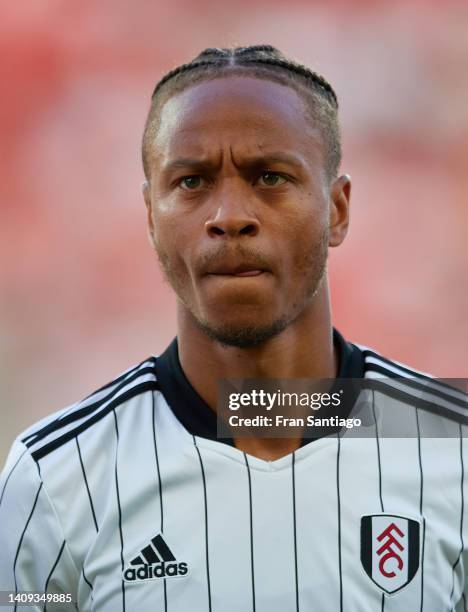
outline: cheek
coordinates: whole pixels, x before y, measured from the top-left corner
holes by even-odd
[[[322,209],[316,210],[310,208],[302,211],[302,214],[297,214],[285,215],[282,224],[282,232],[284,241],[283,250],[284,248],[283,256],[287,258],[289,252],[292,262],[297,264],[310,256],[322,248],[323,241],[328,229],[328,220]]]
[[[175,216],[164,210],[159,209],[154,212],[154,230],[155,246],[160,258],[163,262],[165,266],[169,265],[173,268],[179,268],[182,260],[181,255],[181,245],[184,244],[185,238],[182,234],[182,229]]]

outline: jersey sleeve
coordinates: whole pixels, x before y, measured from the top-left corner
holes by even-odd
[[[18,439],[13,445],[0,479],[0,591],[50,593],[70,594],[72,601],[76,603],[79,572],[70,554],[61,525],[40,474],[39,466],[32,458],[27,448]],[[43,601],[36,606],[26,608],[30,610],[45,610]],[[76,610],[74,603],[63,607],[64,610]],[[15,610],[13,605],[8,609]]]

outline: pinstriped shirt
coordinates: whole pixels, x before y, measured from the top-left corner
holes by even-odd
[[[83,400],[33,425],[15,441],[0,481],[0,590],[71,593],[75,609],[105,612],[127,611],[288,612],[366,612],[465,611],[466,527],[465,509],[466,397],[421,374],[346,340],[335,330],[334,338],[340,357],[340,377],[377,378],[388,388],[384,411],[405,414],[414,434],[405,438],[384,437],[379,430],[382,414],[373,392],[369,410],[375,419],[373,436],[364,439],[342,437],[339,431],[317,440],[305,440],[298,450],[275,461],[265,461],[239,451],[230,439],[216,439],[216,416],[190,386],[179,363],[176,340],[159,358],[150,357]],[[449,433],[446,438],[426,436],[436,425]],[[415,391],[424,386],[423,400]],[[367,402],[360,394],[353,402]]]

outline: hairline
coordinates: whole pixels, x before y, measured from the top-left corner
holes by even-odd
[[[149,142],[148,134],[155,134],[160,124],[162,108],[172,98],[204,82],[227,78],[243,77],[270,81],[291,89],[297,94],[303,104],[305,116],[313,123],[312,127],[320,133],[324,150],[324,159],[323,163],[325,172],[330,180],[336,178],[337,168],[331,170],[330,161],[333,136],[329,135],[317,115],[318,106],[321,102],[336,113],[326,96],[308,87],[298,79],[276,72],[267,66],[255,64],[225,64],[213,65],[214,71],[205,73],[201,71],[195,75],[195,79],[189,81],[173,82],[171,89],[171,80],[167,81],[162,85],[161,90],[156,92],[156,101],[153,96],[144,129],[142,148],[142,154],[145,177],[149,180],[148,158],[149,154],[148,148]],[[339,140],[339,125],[337,120],[337,136]],[[316,106],[313,108],[311,103],[312,99]],[[167,83],[169,86],[165,91]]]

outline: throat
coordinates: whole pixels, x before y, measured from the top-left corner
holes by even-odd
[[[297,438],[234,438],[235,447],[251,456],[267,461],[275,461],[299,449],[301,445],[301,439]]]

